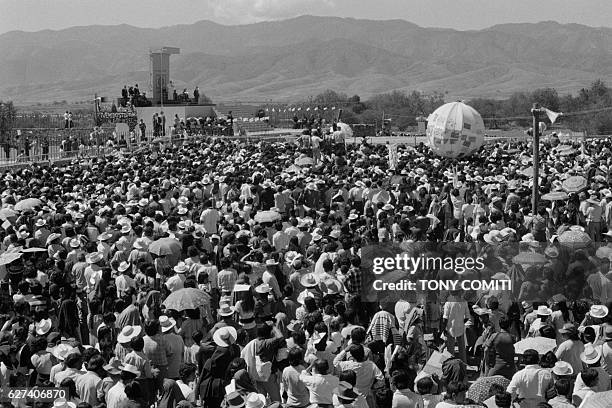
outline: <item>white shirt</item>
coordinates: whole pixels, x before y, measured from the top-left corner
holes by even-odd
[[[107,408],[117,408],[120,402],[127,399],[125,392],[125,387],[123,382],[119,381],[112,387],[110,389],[107,394],[106,399]]]
[[[213,234],[217,232],[217,224],[219,220],[219,214],[217,210],[209,208],[203,211],[201,215],[200,220],[206,233]]]
[[[465,320],[470,318],[467,301],[463,300],[449,300],[444,305],[443,318],[447,320],[446,328],[451,336],[458,337],[465,335]]]

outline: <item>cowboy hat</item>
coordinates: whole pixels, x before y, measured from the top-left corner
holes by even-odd
[[[59,398],[53,401],[53,408],[76,408],[76,403],[67,401],[65,398]]]
[[[303,287],[308,288],[314,287],[318,286],[319,282],[315,274],[313,273],[308,273],[300,277],[300,283]]]
[[[57,233],[52,233],[47,237],[46,244],[47,245],[48,245],[54,241],[60,238],[61,238],[61,234]]]
[[[573,323],[565,323],[562,328],[558,330],[559,333],[564,334],[574,334],[574,335],[578,333],[578,329],[576,327]]]
[[[179,206],[177,212],[179,215],[183,215],[187,213],[188,211],[188,209],[187,208],[183,206]]]
[[[137,367],[131,364],[124,364],[121,369],[122,372],[128,372],[133,374],[137,377],[139,377],[141,373],[140,372]]]
[[[229,304],[227,303],[222,303],[217,311],[218,316],[220,316],[224,317],[233,315],[235,312],[235,308]]]
[[[552,369],[553,374],[554,374],[558,376],[568,376],[573,375],[574,371],[572,366],[568,362],[562,361],[557,361]]]
[[[112,238],[112,234],[108,232],[104,232],[99,235],[98,234],[97,240],[100,241],[106,241]]]
[[[552,314],[552,310],[545,305],[540,305],[537,310],[536,313],[538,315],[545,316],[549,316]]]
[[[168,317],[168,316],[163,315],[158,318],[161,328],[162,332],[165,333],[173,329],[176,325],[176,321],[173,319]]]
[[[218,346],[223,347],[228,347],[232,344],[234,344],[237,338],[237,332],[235,328],[230,326],[227,326],[217,329],[213,335],[213,340]]]
[[[42,227],[46,225],[46,220],[41,218],[42,219],[38,219],[35,224],[36,227]]]
[[[597,363],[601,358],[601,353],[600,349],[595,347],[591,344],[586,344],[584,347],[584,352],[580,356],[581,359],[585,364],[590,365]]]
[[[100,262],[104,257],[102,253],[100,252],[94,252],[92,253],[87,255],[86,260],[87,263],[90,264],[94,264]]]
[[[245,408],[264,408],[266,404],[266,398],[264,395],[256,393],[257,392],[253,392],[249,393],[246,399]]]
[[[122,261],[120,265],[118,267],[118,271],[120,272],[124,272],[130,268],[130,263],[125,261]]]
[[[114,375],[120,375],[123,368],[123,364],[118,360],[113,358],[107,365],[103,366],[103,369],[109,374]]]
[[[146,242],[145,241],[141,239],[137,239],[133,244],[133,248],[138,249],[146,249],[148,246]]]
[[[262,283],[262,284],[256,287],[255,290],[258,293],[263,294],[268,293],[273,289],[266,283]]]
[[[336,394],[339,400],[351,402],[356,400],[360,396],[354,390],[352,385],[349,382],[341,381],[337,387]]]
[[[592,305],[588,314],[592,317],[601,319],[605,318],[608,314],[608,312],[609,312],[607,307],[603,305]]]
[[[81,242],[78,238],[74,238],[70,240],[70,247],[75,248],[79,248],[81,246]]]
[[[52,326],[52,323],[50,319],[44,319],[35,324],[36,332],[37,334],[42,336],[43,335],[47,334],[50,330]]]
[[[188,268],[186,264],[184,262],[180,262],[172,269],[178,274],[184,274],[188,272]]]
[[[131,226],[126,224],[122,226],[121,231],[122,234],[127,234],[131,232],[132,230]]]
[[[138,337],[142,330],[142,326],[134,326],[126,325],[121,331],[117,337],[118,344],[119,343],[127,343],[131,341],[133,339]]]
[[[67,356],[72,352],[76,351],[75,350],[72,346],[65,344],[58,344],[58,345],[54,347],[52,353],[54,357],[61,361],[64,361],[66,357]]]
[[[342,285],[341,282],[335,279],[331,279],[327,281],[326,280],[325,285],[327,290],[327,294],[330,295],[340,294],[342,289]]]

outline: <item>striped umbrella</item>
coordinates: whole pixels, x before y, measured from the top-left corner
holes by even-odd
[[[541,198],[542,200],[553,201],[558,201],[567,200],[569,197],[567,193],[560,191],[554,191],[556,192],[552,192],[542,195]]]
[[[563,181],[562,186],[565,191],[569,193],[578,192],[586,188],[588,184],[586,178],[582,176],[572,176]]]

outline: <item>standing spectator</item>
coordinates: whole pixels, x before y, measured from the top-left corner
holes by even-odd
[[[452,354],[455,354],[455,344],[458,348],[458,356],[463,362],[467,362],[465,332],[465,322],[469,320],[470,316],[467,302],[461,296],[461,291],[451,291],[449,299],[444,305],[443,316],[443,327],[445,331],[447,348]]]
[[[200,92],[199,93],[199,88],[200,87],[196,86],[193,93],[194,97],[194,101],[196,105],[197,104],[199,100]]]

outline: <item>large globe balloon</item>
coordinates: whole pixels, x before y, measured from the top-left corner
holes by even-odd
[[[428,118],[426,134],[427,136],[427,142],[434,152],[441,156],[452,158],[462,158],[470,155],[480,148],[484,142],[484,123],[481,116],[476,110],[462,102],[451,102],[443,105],[434,111]]]

